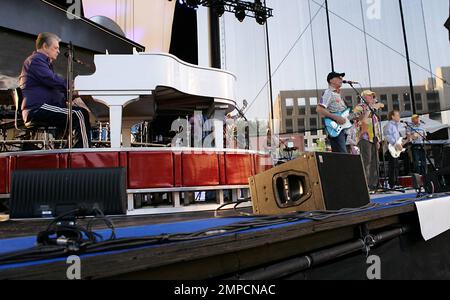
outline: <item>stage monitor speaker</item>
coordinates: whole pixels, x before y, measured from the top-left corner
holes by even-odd
[[[450,167],[445,168],[441,169],[440,170],[436,172],[432,172],[428,173],[425,177],[425,188],[426,192],[430,194],[439,193],[445,193],[450,192]]]
[[[126,172],[124,168],[98,168],[96,169],[88,169],[22,170],[13,172],[11,186],[10,209],[11,207],[11,218],[15,219],[22,218],[53,218],[76,209],[83,209],[90,215],[94,209],[99,209],[106,215],[121,215],[126,213]]]
[[[370,203],[370,197],[365,176],[361,157],[353,155],[329,153],[308,153],[295,160],[291,161],[250,178],[249,180],[254,213],[260,215],[266,215],[287,214],[302,211],[327,210],[337,210],[345,208],[355,208],[362,207]]]

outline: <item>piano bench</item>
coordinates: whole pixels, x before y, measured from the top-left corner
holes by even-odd
[[[16,140],[6,141],[11,145],[17,144],[24,145],[34,145],[38,148],[42,150],[51,150],[55,148],[55,144],[61,144],[65,141],[60,141],[56,139],[58,128],[39,123],[31,122],[25,124],[21,122],[17,124],[16,128],[26,134],[16,137]],[[40,144],[43,147],[39,147]]]
[[[41,150],[45,150],[62,149],[64,145],[67,145],[67,140],[48,139],[48,141],[36,139],[16,139],[14,140],[0,140],[0,152],[13,152]],[[57,145],[60,148],[56,148]]]

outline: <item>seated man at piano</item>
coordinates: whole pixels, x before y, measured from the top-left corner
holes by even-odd
[[[60,52],[59,44],[60,39],[57,35],[50,33],[42,33],[38,35],[36,42],[36,51],[25,60],[19,80],[19,85],[23,93],[22,113],[25,124],[34,122],[48,126],[56,127],[63,132],[68,126],[68,119],[69,111],[67,107],[67,81],[54,72],[52,63],[57,59]],[[90,140],[89,134],[90,130],[89,114],[87,110],[77,106],[74,104],[72,115],[74,135],[73,148],[89,148]],[[81,99],[75,99],[74,103],[81,102]]]

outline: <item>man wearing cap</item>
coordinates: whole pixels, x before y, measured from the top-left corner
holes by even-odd
[[[327,80],[329,84],[329,88],[325,91],[317,108],[317,113],[323,117],[332,119],[339,124],[342,125],[346,123],[346,119],[340,116],[335,115],[335,113],[339,113],[344,111],[348,108],[341,96],[340,92],[343,82],[343,77],[345,77],[345,73],[332,72],[327,76]],[[334,138],[329,136],[329,138],[333,152],[338,153],[347,153],[346,145],[347,135],[345,131],[342,131],[340,135]]]
[[[411,120],[412,124],[407,127],[407,135],[410,140],[412,140],[412,151],[415,173],[422,175],[426,175],[427,163],[425,150],[423,146],[424,138],[426,138],[427,134],[426,130],[423,127],[421,123],[420,116],[416,115],[413,115]]]
[[[380,148],[380,139],[379,120],[376,114],[373,114],[371,110],[377,110],[376,103],[376,93],[367,89],[366,91],[362,92],[361,97],[365,99],[367,103],[363,102],[359,104],[355,107],[354,112],[358,117],[355,123],[356,133],[356,141],[361,153],[368,185],[369,189],[373,190],[377,188],[379,179],[378,164],[378,152]]]

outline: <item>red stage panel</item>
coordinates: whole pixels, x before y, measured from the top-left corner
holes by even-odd
[[[8,185],[9,177],[9,159],[6,157],[1,157],[0,160],[0,194],[8,194],[9,192],[9,183]]]
[[[255,158],[255,168],[256,174],[262,173],[263,172],[272,168],[273,166],[272,167],[271,157],[267,155],[256,155]]]
[[[226,155],[225,153],[221,153],[220,155],[219,153],[219,159],[220,177],[220,185],[226,185],[227,183],[226,165],[226,161],[225,157]]]
[[[120,152],[119,155],[120,167],[128,169],[128,152]]]
[[[71,168],[113,168],[120,167],[119,152],[100,152],[98,153],[71,153],[70,164]]]
[[[182,187],[183,185],[183,180],[182,161],[182,156],[181,152],[175,152],[174,154],[173,152],[174,162],[174,179],[175,187]]]
[[[204,153],[186,152],[188,153],[160,151],[156,152],[151,151],[147,152],[132,151],[130,152],[96,152],[49,154],[25,155],[13,156],[0,159],[0,193],[9,193],[9,180],[12,171],[16,169],[44,169],[71,168],[100,168],[123,167],[127,169],[128,189],[140,189],[209,186],[230,185],[248,185],[248,177],[257,172],[261,172],[270,167],[265,160],[263,156],[251,154],[239,154],[218,152]]]
[[[252,174],[252,156],[247,154],[226,154],[226,179],[227,185],[248,185],[248,179]]]
[[[34,169],[56,169],[60,168],[59,155],[57,154],[45,154],[41,155],[18,156],[16,159],[15,169],[21,170]]]
[[[162,152],[130,152],[128,155],[128,188],[131,189],[165,188],[169,188],[174,187],[174,161],[172,153]]]
[[[182,165],[183,182],[183,186],[189,187],[202,186],[214,186],[220,184],[219,179],[219,167],[218,154],[209,154],[203,153],[201,154],[191,153],[187,154],[183,154]]]

